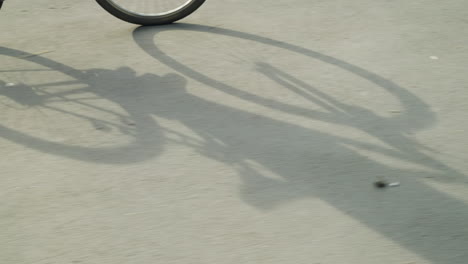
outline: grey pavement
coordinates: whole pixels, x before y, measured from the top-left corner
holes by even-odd
[[[464,0],[441,1],[431,0],[356,0],[207,1],[201,9],[179,23],[161,27],[140,27],[122,22],[107,14],[93,1],[49,0],[23,1],[6,0],[0,16],[0,263],[17,264],[88,263],[105,264],[154,263],[175,264],[237,263],[346,264],[353,263],[438,264],[468,264],[468,71],[468,2]],[[380,190],[373,187],[373,182],[381,179],[402,184],[398,187]]]

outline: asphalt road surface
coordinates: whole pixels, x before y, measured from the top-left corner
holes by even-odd
[[[139,264],[143,263],[178,264],[268,264],[387,264],[468,264],[468,2],[464,0],[441,1],[431,0],[348,0],[208,1],[199,11],[175,25],[143,28],[116,20],[92,1],[50,0],[18,1],[7,0],[0,14],[0,263],[17,264]],[[377,180],[400,183],[399,187],[378,189],[372,185]]]

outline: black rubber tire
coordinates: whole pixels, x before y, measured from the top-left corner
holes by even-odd
[[[206,0],[194,0],[183,8],[172,13],[167,14],[158,16],[148,16],[136,14],[125,10],[119,7],[112,3],[108,0],[96,0],[97,3],[107,11],[114,16],[124,21],[135,24],[142,25],[160,25],[169,24],[181,19],[189,15],[199,8]]]

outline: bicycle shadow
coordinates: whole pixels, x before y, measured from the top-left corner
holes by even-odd
[[[0,84],[0,94],[24,107],[55,107],[47,103],[58,98],[66,104],[77,103],[94,111],[105,112],[113,116],[117,123],[91,115],[83,115],[60,108],[51,110],[85,120],[97,128],[117,130],[134,140],[124,146],[97,147],[69,145],[48,140],[0,125],[0,137],[42,152],[90,162],[116,164],[137,162],[153,158],[162,153],[167,143],[171,141],[167,136],[169,132],[154,121],[154,116],[175,120],[185,125],[202,140],[195,141],[181,134],[179,144],[184,144],[202,155],[225,163],[236,169],[242,180],[240,196],[245,202],[261,210],[270,210],[299,199],[319,198],[374,230],[434,263],[465,263],[468,231],[464,223],[468,216],[467,204],[438,191],[423,181],[423,177],[431,177],[435,180],[459,183],[466,181],[466,176],[425,153],[425,147],[407,135],[407,132],[421,130],[434,124],[436,119],[429,106],[412,93],[394,83],[366,70],[337,59],[300,47],[245,33],[204,26],[178,24],[167,27],[135,29],[134,38],[141,48],[158,61],[168,65],[179,73],[160,76],[149,74],[138,76],[129,67],[115,70],[95,69],[81,71],[51,60],[0,46],[0,54],[22,59],[65,74],[87,86],[72,93],[92,94],[121,107],[124,111],[116,111],[98,104],[83,104],[66,91],[49,94],[32,86],[22,85],[14,91],[4,83]],[[256,65],[258,72],[313,103],[322,105],[327,111],[317,111],[285,103],[250,93],[204,75],[182,64],[158,48],[153,41],[154,34],[166,30],[188,30],[247,39],[278,47],[334,65],[372,82],[402,103],[403,111],[398,115],[388,118],[383,118],[363,107],[347,104],[297,78],[291,73],[261,62]],[[329,123],[344,125],[358,129],[386,143],[387,147],[329,134],[256,114],[208,100],[186,91],[186,80],[181,74],[235,97],[283,112]],[[362,149],[422,166],[428,170],[402,169],[379,163],[359,153],[356,149]],[[375,176],[404,179],[404,186],[394,195],[374,191],[370,185]],[[255,167],[256,163],[278,175],[282,179],[271,179]]]
[[[406,133],[423,129],[435,124],[436,118],[430,107],[415,95],[391,81],[359,67],[329,56],[290,44],[242,32],[198,25],[177,24],[158,28],[139,27],[133,33],[135,42],[152,57],[182,74],[217,90],[253,103],[284,112],[330,123],[344,125],[358,129],[386,143],[386,147],[321,132],[233,108],[186,93],[178,95],[184,103],[183,107],[156,103],[153,109],[155,115],[178,120],[207,142],[196,150],[203,155],[228,164],[237,170],[243,182],[240,191],[241,198],[247,203],[261,210],[270,210],[283,204],[310,197],[317,197],[413,252],[434,263],[465,263],[468,256],[466,252],[468,230],[464,223],[468,216],[467,204],[430,187],[423,179],[429,177],[435,180],[462,183],[466,182],[466,176],[422,151],[431,151]],[[154,41],[157,34],[166,30],[177,30],[206,33],[254,41],[288,50],[332,65],[366,79],[399,100],[403,106],[402,112],[396,116],[384,118],[363,107],[346,104],[296,78],[291,74],[266,63],[257,63],[257,70],[272,80],[312,102],[320,105],[328,111],[316,111],[284,103],[253,94],[229,85],[194,70],[162,51]],[[392,197],[371,189],[370,183],[375,179],[375,174],[383,177],[404,179],[405,188]],[[422,166],[427,170],[403,169],[380,163],[361,154],[355,149],[362,149]],[[272,179],[254,167],[253,162],[281,177],[281,179]]]

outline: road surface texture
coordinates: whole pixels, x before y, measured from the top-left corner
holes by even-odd
[[[0,263],[17,264],[139,264],[143,263],[178,264],[262,264],[378,264],[468,264],[468,44],[468,2],[464,0],[356,0],[299,0],[257,1],[241,0],[209,1],[190,17],[172,26],[140,28],[113,18],[92,1],[63,0],[11,1],[6,1],[0,16],[0,216]],[[398,188],[375,189],[372,183],[378,180],[402,183]]]

